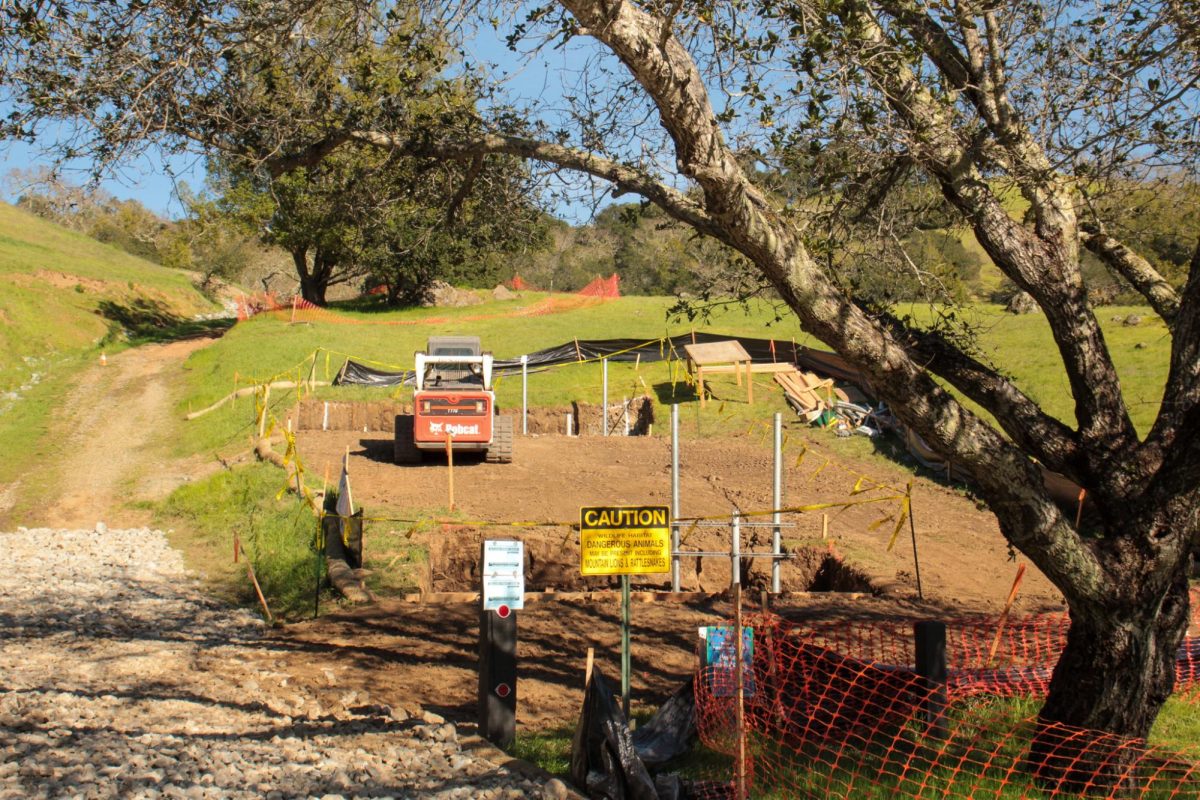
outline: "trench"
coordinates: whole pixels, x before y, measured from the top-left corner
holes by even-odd
[[[547,530],[510,536],[524,540],[526,557],[526,592],[574,592],[619,588],[619,578],[615,576],[580,576],[579,571],[579,551],[575,531]],[[479,566],[482,539],[495,537],[495,533],[466,528],[421,535],[422,544],[428,549],[427,571],[421,580],[421,588],[428,592],[475,592],[480,586]],[[783,564],[781,576],[782,590],[786,592],[855,593],[880,594],[879,590],[863,572],[825,549],[804,547],[792,551]],[[728,563],[716,558],[682,557],[681,562],[681,583],[684,591],[720,592],[729,587],[730,569]],[[770,567],[767,559],[747,560],[742,580],[745,590],[756,594],[770,588]],[[669,575],[656,576],[635,576],[633,583],[638,590],[670,591]]]

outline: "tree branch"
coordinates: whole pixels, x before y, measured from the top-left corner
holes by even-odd
[[[1200,242],[1199,240],[1190,263],[1188,278],[1181,293],[1178,312],[1175,317],[1170,365],[1166,386],[1158,417],[1144,446],[1161,454],[1170,453],[1174,448],[1179,431],[1185,427],[1183,420],[1200,402]]]
[[[1174,289],[1148,261],[1108,234],[1100,226],[1083,226],[1082,239],[1084,246],[1103,261],[1109,268],[1127,280],[1140,293],[1171,328],[1179,311],[1179,299]]]
[[[476,180],[482,171],[484,163],[484,157],[481,153],[473,158],[469,167],[446,210],[445,217],[447,224],[453,224],[459,210],[472,190]]]
[[[970,219],[976,237],[993,261],[1021,288],[1030,293],[1045,312],[1070,381],[1082,440],[1096,446],[1096,468],[1137,445],[1136,433],[1121,394],[1118,378],[1096,319],[1090,307],[1077,260],[1078,246],[1073,209],[1067,198],[1071,191],[1067,182],[1042,188],[1031,198],[1041,220],[1032,232],[1012,218],[982,175],[965,143],[954,128],[951,109],[937,99],[915,74],[906,57],[889,43],[866,1],[860,0],[844,6],[844,25],[857,36],[861,62],[913,135],[913,157],[939,181],[944,195]],[[1016,151],[1035,167],[1039,151],[1016,144]],[[1050,170],[1031,170],[1047,178]]]
[[[472,159],[481,154],[506,154],[581,171],[609,181],[622,191],[641,195],[700,232],[728,243],[728,238],[702,205],[635,168],[590,153],[559,145],[511,135],[489,134],[443,141],[400,139],[383,132],[371,131],[355,131],[346,135],[349,140],[413,156],[452,159]]]
[[[719,238],[752,260],[799,318],[803,327],[859,367],[902,420],[923,436],[933,447],[967,468],[1000,520],[1006,538],[1029,555],[1052,580],[1100,603],[1104,598],[1102,569],[1095,555],[1044,491],[1040,471],[1018,447],[961,405],[916,362],[907,348],[840,291],[812,258],[793,225],[782,219],[762,192],[750,182],[724,139],[708,97],[706,84],[687,51],[673,35],[662,43],[660,22],[632,3],[610,3],[605,0],[561,0],[583,27],[614,52],[648,94],[673,142],[679,170],[697,182],[705,197],[705,209],[726,233]]]
[[[1049,468],[1080,482],[1085,478],[1078,471],[1079,448],[1074,432],[1060,421],[1047,414],[1010,381],[991,368],[971,357],[936,331],[920,331],[912,329],[889,313],[881,317],[897,338],[905,342],[917,359],[922,361],[927,369],[947,380],[953,386],[993,415],[1006,433],[1023,449]]]

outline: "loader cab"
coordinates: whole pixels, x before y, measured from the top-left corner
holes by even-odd
[[[423,365],[423,386],[427,388],[485,388],[483,373],[480,364],[465,364],[439,363],[438,358],[463,356],[478,357],[483,356],[480,338],[476,336],[436,336],[429,338],[425,352],[428,359]]]

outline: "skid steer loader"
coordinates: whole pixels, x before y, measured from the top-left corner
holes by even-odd
[[[412,414],[397,415],[395,425],[394,460],[399,464],[420,462],[426,452],[445,453],[448,439],[453,452],[482,452],[490,463],[511,463],[513,448],[513,417],[498,415],[492,385],[493,354],[482,352],[479,338],[471,336],[436,336],[429,338],[426,350],[415,354],[415,387]]]

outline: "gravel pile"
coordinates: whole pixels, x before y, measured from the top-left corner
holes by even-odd
[[[252,614],[223,607],[197,592],[161,532],[146,530],[79,531],[23,529],[0,538],[0,798],[282,798],[301,797],[538,798],[562,794],[557,780],[547,786],[462,749],[454,726],[431,713],[416,714],[371,703],[361,692],[318,691],[297,685],[287,673],[270,669],[272,643],[261,638],[262,623]]]

